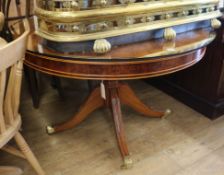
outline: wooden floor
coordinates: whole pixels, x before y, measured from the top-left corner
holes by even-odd
[[[65,95],[65,99],[60,99],[56,91],[49,86],[44,87],[42,82],[42,99],[40,107],[38,110],[32,108],[30,97],[25,91],[27,91],[26,86],[23,87],[24,92],[22,97],[21,112],[23,119],[23,133],[28,142],[48,175],[224,175],[224,116],[213,122],[193,110],[177,101],[171,97],[141,81],[130,81],[131,85],[141,99],[147,104],[152,106],[157,109],[165,110],[167,108],[171,108],[173,112],[167,119],[148,119],[123,106],[124,121],[129,148],[134,162],[134,167],[129,170],[121,170],[120,166],[122,162],[116,143],[111,116],[109,111],[105,109],[99,110],[94,113],[78,127],[65,132],[50,136],[45,133],[45,125],[63,121],[70,117],[78,110],[79,106],[88,93],[88,90],[86,81],[63,81]],[[19,158],[0,152],[0,165],[14,165],[18,166],[24,170],[24,175],[34,175],[33,171],[27,162]]]

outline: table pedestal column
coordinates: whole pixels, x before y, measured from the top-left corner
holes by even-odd
[[[87,99],[84,103],[80,108],[79,112],[76,114],[69,120],[64,123],[52,126],[47,126],[47,134],[51,134],[69,129],[73,128],[79,124],[88,117],[90,113],[101,107],[105,106],[110,108],[112,112],[112,116],[113,116],[116,135],[118,144],[124,163],[122,166],[124,168],[128,168],[132,165],[132,161],[130,157],[126,141],[123,123],[121,108],[121,104],[124,104],[130,107],[147,117],[156,117],[160,118],[165,116],[169,114],[171,110],[166,110],[165,112],[161,112],[153,110],[142,102],[138,98],[130,87],[126,84],[120,83],[117,81],[105,81],[104,86],[106,87],[98,87],[93,90]]]

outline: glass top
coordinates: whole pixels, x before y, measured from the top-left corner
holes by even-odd
[[[207,46],[215,37],[215,34],[211,33],[211,31],[207,29],[202,29],[181,34],[178,34],[177,38],[173,41],[168,42],[163,39],[152,40],[141,42],[113,47],[111,51],[105,54],[97,54],[93,52],[84,52],[66,53],[55,51],[46,47],[44,44],[44,39],[40,37],[35,34],[34,27],[32,27],[32,21],[31,24],[31,31],[28,40],[28,44],[27,51],[36,54],[43,55],[56,58],[65,59],[74,59],[83,60],[81,59],[114,61],[125,60],[136,60],[149,59],[153,59],[181,54],[183,54],[199,48]]]

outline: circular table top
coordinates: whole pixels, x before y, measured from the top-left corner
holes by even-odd
[[[206,29],[200,29],[202,30],[192,31],[178,35],[175,41],[169,42],[162,39],[152,40],[114,47],[110,52],[102,55],[91,52],[85,53],[84,52],[78,53],[63,53],[51,50],[44,46],[44,39],[37,36],[32,29],[28,39],[28,46],[26,54],[25,64],[32,68],[45,73],[58,76],[80,79],[114,80],[135,79],[152,77],[166,74],[181,70],[193,65],[203,58],[206,49],[204,48],[215,38],[215,34],[212,34],[210,30]]]
[[[120,61],[149,59],[160,58],[166,56],[171,56],[191,51],[205,46],[209,43],[214,39],[215,35],[210,32],[211,31],[201,29],[203,30],[193,31],[189,32],[178,35],[175,41],[170,42],[166,42],[164,39],[160,39],[140,42],[131,44],[118,46],[113,48],[109,53],[103,54],[97,54],[93,52],[86,52],[66,53],[55,51],[47,48],[44,44],[44,39],[40,37],[35,34],[34,30],[32,30],[28,40],[28,46],[27,51],[30,52],[41,55],[56,57],[64,59],[76,60],[80,60],[87,61],[85,60],[110,61]]]

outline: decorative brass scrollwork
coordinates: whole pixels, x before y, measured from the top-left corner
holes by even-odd
[[[140,32],[150,31],[160,29],[164,30],[164,38],[167,40],[174,40],[176,36],[175,26],[202,21],[209,20],[211,21],[211,27],[215,29],[220,27],[221,23],[216,18],[222,15],[217,7],[219,0],[183,0],[179,1],[157,0],[117,0],[119,1],[108,0],[38,0],[36,10],[36,14],[39,18],[39,29],[36,33],[47,39],[55,41],[71,42],[75,42],[92,40],[96,40],[94,49],[97,53],[101,53],[106,50],[110,50],[109,43],[100,39],[111,37],[118,36]]]

